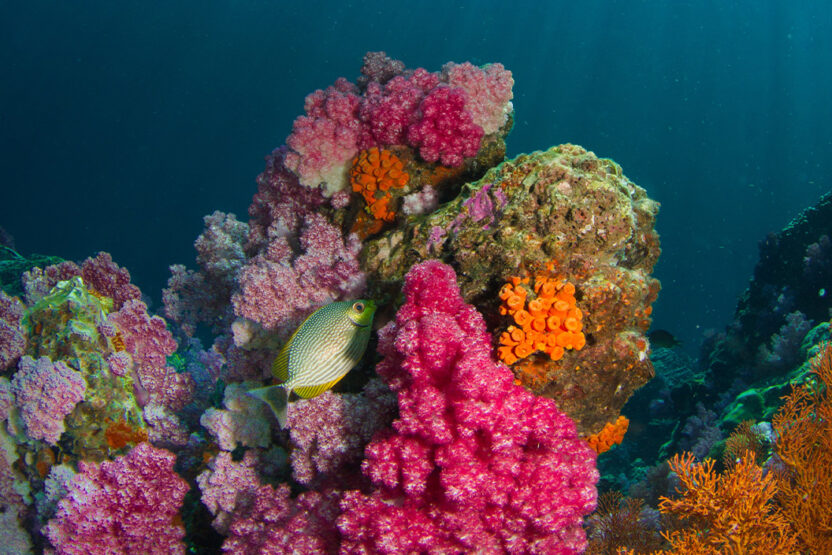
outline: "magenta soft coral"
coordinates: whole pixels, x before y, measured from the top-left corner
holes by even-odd
[[[586,546],[581,517],[595,509],[597,472],[594,453],[577,435],[574,423],[557,409],[552,399],[539,398],[514,383],[512,373],[503,365],[492,362],[490,337],[480,314],[461,299],[452,268],[436,261],[428,261],[412,268],[405,281],[406,302],[398,312],[395,324],[381,332],[379,350],[386,357],[376,369],[398,395],[400,415],[389,432],[380,434],[367,448],[363,471],[377,489],[370,495],[355,491],[346,493],[338,523],[345,552],[408,552],[434,549],[450,551],[502,551],[518,553],[580,553]]]
[[[185,532],[179,517],[179,510],[188,488],[188,483],[174,472],[175,455],[142,442],[126,456],[99,464],[80,461],[79,471],[70,484],[68,493],[59,503],[56,515],[44,529],[44,533],[60,555],[99,553],[185,553],[185,545],[182,541]]]
[[[434,88],[421,102],[419,108],[421,114],[417,122],[410,126],[407,131],[407,143],[419,150],[420,157],[429,162],[440,161],[442,165],[450,167],[461,166],[464,157],[476,156],[483,136],[483,129],[474,123],[471,114],[465,110],[466,92],[460,88],[443,86]]]
[[[439,84],[438,74],[428,72],[424,69],[418,68],[407,77],[400,75],[394,77],[383,86],[374,81],[369,83],[362,99],[359,115],[365,126],[360,145],[364,150],[379,145],[384,146],[405,144],[408,126],[416,122],[419,105],[427,93]]]

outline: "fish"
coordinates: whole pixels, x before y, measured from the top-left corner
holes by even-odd
[[[273,410],[281,428],[285,428],[289,397],[293,391],[301,398],[312,398],[332,388],[360,361],[366,349],[371,334],[376,305],[374,300],[359,300],[334,302],[323,306],[311,314],[295,331],[279,352],[272,366],[272,375],[282,383],[251,390],[247,394],[265,402]]]
[[[651,344],[655,348],[674,348],[682,343],[672,334],[668,330],[658,329],[649,332],[647,336]]]

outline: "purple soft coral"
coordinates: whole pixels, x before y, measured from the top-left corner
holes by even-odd
[[[232,298],[235,312],[238,316],[254,321],[270,331],[290,332],[317,307],[335,300],[354,298],[363,293],[365,282],[357,258],[362,245],[355,234],[343,240],[339,229],[328,222],[324,216],[317,214],[307,214],[303,220],[303,225],[297,238],[302,252],[296,254],[286,237],[274,238],[267,246],[265,252],[251,259],[238,276],[239,288]]]
[[[14,365],[24,353],[26,345],[26,339],[21,330],[21,322],[25,308],[22,302],[16,297],[10,297],[0,289],[0,372],[4,371]]]
[[[354,473],[363,456],[365,447],[376,431],[389,425],[395,409],[395,398],[379,379],[369,381],[361,394],[338,394],[328,391],[314,398],[301,400],[291,405],[288,412],[288,419],[293,447],[291,458],[294,478],[302,484],[309,485],[322,475],[343,485],[349,482],[350,470]]]
[[[84,397],[87,384],[80,372],[74,370],[61,361],[53,362],[45,356],[36,360],[28,356],[23,356],[18,365],[18,370],[11,382],[11,389],[26,429],[26,433],[29,438],[42,440],[55,445],[64,431],[64,419]]]
[[[480,314],[460,297],[453,269],[436,261],[428,261],[410,269],[405,285],[406,302],[398,312],[395,325],[381,332],[379,350],[386,357],[376,369],[398,395],[400,416],[389,433],[382,433],[369,445],[363,469],[377,489],[369,495],[356,491],[345,493],[338,525],[343,537],[342,550],[349,552],[403,552],[432,550],[579,553],[587,546],[581,518],[595,508],[597,472],[594,452],[577,435],[574,423],[556,408],[553,400],[537,397],[515,384],[508,368],[492,361],[490,337]]]
[[[333,524],[338,511],[339,493],[331,490],[323,492],[304,492],[292,501],[290,497],[290,489],[285,483],[275,488],[269,485],[264,485],[255,490],[246,505],[234,513],[235,518],[229,528],[229,534],[223,546],[223,551],[241,555],[269,555],[303,553],[329,553],[337,551],[337,534]]]

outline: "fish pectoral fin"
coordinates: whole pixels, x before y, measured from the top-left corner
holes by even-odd
[[[288,401],[289,393],[280,385],[275,385],[254,389],[247,391],[248,395],[259,399],[266,403],[272,410],[278,420],[280,427],[285,428],[286,424]]]
[[[292,390],[299,396],[306,399],[315,397],[330,389],[340,381],[344,377],[342,376],[332,381],[327,383],[316,385],[299,387]]]

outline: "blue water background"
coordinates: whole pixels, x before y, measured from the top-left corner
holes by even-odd
[[[824,2],[618,1],[552,2],[209,2],[188,0],[176,2],[3,2],[0,11],[0,224],[16,237],[18,250],[81,259],[106,249],[157,303],[171,263],[194,264],[193,241],[202,229],[202,216],[218,209],[245,217],[265,155],[283,142],[308,93],[344,76],[354,81],[366,50],[383,50],[410,66],[438,70],[445,61],[501,62],[514,73],[516,124],[507,142],[510,156],[570,141],[620,163],[626,174],[662,204],[658,225],[664,251],[656,272],[664,287],[654,311],[654,325],[675,331],[694,352],[704,329],[725,326],[751,274],[760,239],[781,227],[830,188],[832,172],[832,4]]]

